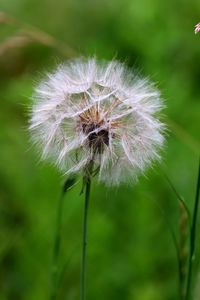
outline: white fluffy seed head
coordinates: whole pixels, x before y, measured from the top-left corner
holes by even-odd
[[[200,23],[199,23],[195,25],[195,34],[199,33],[200,31]]]
[[[159,120],[157,115],[163,106],[158,90],[146,79],[140,79],[121,63],[116,61],[106,62],[99,62],[94,58],[89,59],[77,59],[60,66],[43,80],[36,89],[33,99],[34,101],[31,113],[30,128],[34,141],[40,146],[42,153],[42,158],[50,158],[65,174],[78,173],[85,174],[92,162],[94,175],[95,169],[99,180],[104,182],[108,185],[114,185],[124,182],[130,182],[137,179],[138,175],[144,171],[153,161],[159,159],[159,151],[164,141],[163,134],[164,126]]]

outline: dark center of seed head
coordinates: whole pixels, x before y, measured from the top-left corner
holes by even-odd
[[[82,128],[84,133],[87,134],[89,134],[88,139],[89,147],[93,148],[94,150],[95,151],[102,152],[104,145],[108,146],[109,144],[109,134],[108,130],[104,129],[100,130],[96,132],[92,132],[93,131],[96,129],[98,130],[100,127],[100,125],[93,123],[89,124],[82,124]],[[90,133],[91,131],[92,133]]]

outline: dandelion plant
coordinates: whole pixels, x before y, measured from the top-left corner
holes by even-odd
[[[139,175],[143,173],[154,161],[160,158],[159,151],[164,141],[164,124],[159,121],[158,115],[163,106],[159,91],[147,78],[141,78],[123,64],[116,61],[106,62],[99,62],[94,58],[85,59],[79,58],[58,66],[54,72],[48,74],[35,89],[30,121],[30,128],[34,142],[40,147],[43,159],[49,158],[65,175],[79,174],[83,177],[85,196],[83,227],[82,267],[81,276],[81,300],[85,299],[85,272],[88,208],[90,193],[91,178],[96,176],[97,180],[109,186],[113,186],[123,183],[130,183],[136,181]]]

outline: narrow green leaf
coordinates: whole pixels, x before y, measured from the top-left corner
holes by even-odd
[[[170,187],[176,196],[177,200],[182,204],[186,212],[188,217],[189,223],[191,222],[191,215],[188,207],[186,203],[175,187],[170,179],[165,173],[163,170],[163,172],[164,176]]]
[[[187,281],[186,300],[189,300],[191,296],[191,287],[193,271],[193,264],[195,256],[195,252],[196,234],[196,227],[198,212],[199,203],[200,185],[200,159],[199,161],[198,174],[196,191],[194,205],[192,220],[191,228],[190,233],[190,254],[188,266],[188,276]]]
[[[64,183],[62,191],[63,195],[64,194],[70,190],[77,182],[76,181],[76,177],[74,176],[72,177],[67,178],[65,182]]]
[[[192,256],[194,255],[195,251],[196,233],[196,227],[198,211],[199,203],[200,185],[200,159],[199,161],[198,176],[197,180],[197,184],[195,198],[193,214],[191,230],[191,248]]]
[[[180,299],[184,299],[185,297],[185,285],[186,275],[184,271],[184,270],[186,266],[186,260],[183,256],[184,250],[183,242],[185,245],[185,241],[182,241],[182,237],[186,236],[185,235],[185,230],[190,231],[191,218],[189,209],[181,196],[170,179],[163,170],[163,174],[170,187],[174,193],[178,202],[180,210],[180,223],[184,215],[185,212],[186,214],[186,228],[184,228],[180,227],[180,246],[176,241],[177,245],[176,247],[177,249],[178,264],[179,270],[178,268],[179,273],[179,277],[180,295]]]

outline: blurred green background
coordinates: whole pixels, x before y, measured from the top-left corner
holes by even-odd
[[[98,58],[109,59],[116,58],[123,61],[157,83],[166,102],[165,117],[169,130],[163,155],[162,168],[159,164],[151,170],[135,186],[110,189],[93,182],[89,216],[87,271],[87,299],[144,300],[178,300],[178,277],[176,251],[166,222],[161,212],[160,207],[164,210],[168,220],[178,234],[179,218],[179,211],[176,198],[162,174],[163,167],[177,189],[191,208],[194,198],[198,164],[200,119],[200,35],[194,35],[194,25],[200,21],[200,0],[189,1],[183,0],[49,0],[1,0],[0,8],[5,14],[0,14],[0,204],[0,300],[33,300],[48,299],[50,284],[50,268],[57,202],[64,178],[55,168],[46,163],[40,163],[36,150],[30,143],[28,130],[28,113],[33,90],[41,75],[56,64],[74,56],[95,54]],[[62,236],[61,267],[64,266],[60,282],[58,299],[74,300],[79,298],[79,282],[81,250],[81,235],[83,199],[80,195],[81,184],[67,194],[65,201]]]

